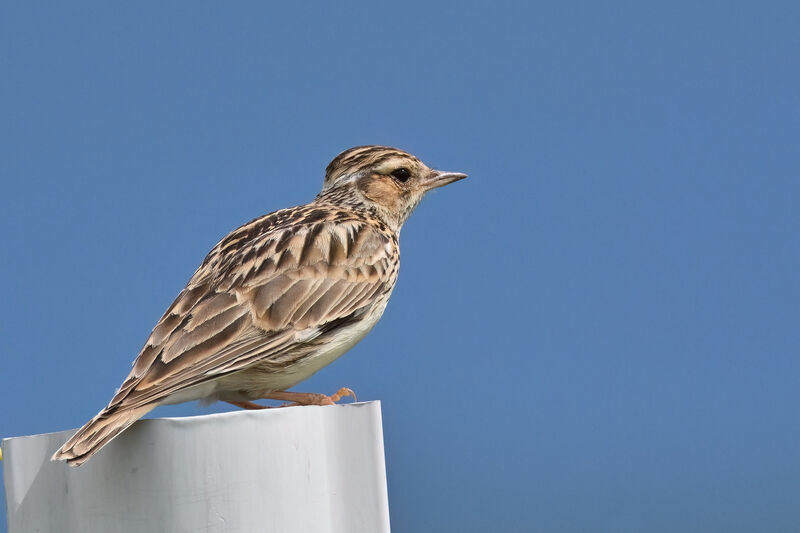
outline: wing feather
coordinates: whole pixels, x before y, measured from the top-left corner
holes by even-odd
[[[364,220],[322,221],[297,226],[278,223],[287,216],[279,211],[245,225],[224,239],[213,249],[156,326],[135,362],[131,372],[110,405],[133,408],[159,402],[176,391],[270,360],[279,361],[300,342],[304,342],[330,324],[367,309],[374,303],[375,296],[391,290],[396,277],[396,242]]]

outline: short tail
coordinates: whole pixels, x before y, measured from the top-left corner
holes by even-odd
[[[155,405],[146,405],[134,408],[121,408],[117,406],[107,407],[82,427],[50,458],[54,461],[63,460],[73,466],[78,466],[83,463],[124,430],[155,407]]]

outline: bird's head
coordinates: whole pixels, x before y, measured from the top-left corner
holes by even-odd
[[[335,157],[327,167],[323,189],[320,195],[346,198],[350,197],[373,207],[394,230],[399,230],[426,193],[431,190],[468,177],[462,173],[440,171],[431,169],[414,156],[398,149],[382,146],[359,146],[347,150]]]

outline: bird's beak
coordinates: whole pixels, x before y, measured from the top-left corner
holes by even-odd
[[[467,177],[467,175],[462,173],[433,170],[422,182],[422,185],[426,191],[444,186]]]

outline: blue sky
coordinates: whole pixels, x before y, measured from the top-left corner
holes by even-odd
[[[0,306],[0,438],[79,427],[108,401],[159,316],[220,237],[254,216],[311,200],[321,186],[324,167],[339,151],[358,144],[390,144],[413,152],[434,167],[469,172],[470,179],[430,194],[403,229],[401,277],[383,320],[359,346],[298,388],[325,393],[349,384],[363,400],[382,400],[392,523],[395,531],[794,531],[800,521],[800,327],[800,210],[800,8],[792,3],[700,2],[656,6],[638,2],[475,3],[469,2],[270,4],[261,2],[5,3],[0,12],[0,274],[3,296]],[[189,404],[155,410],[153,416],[198,414],[227,408]]]

